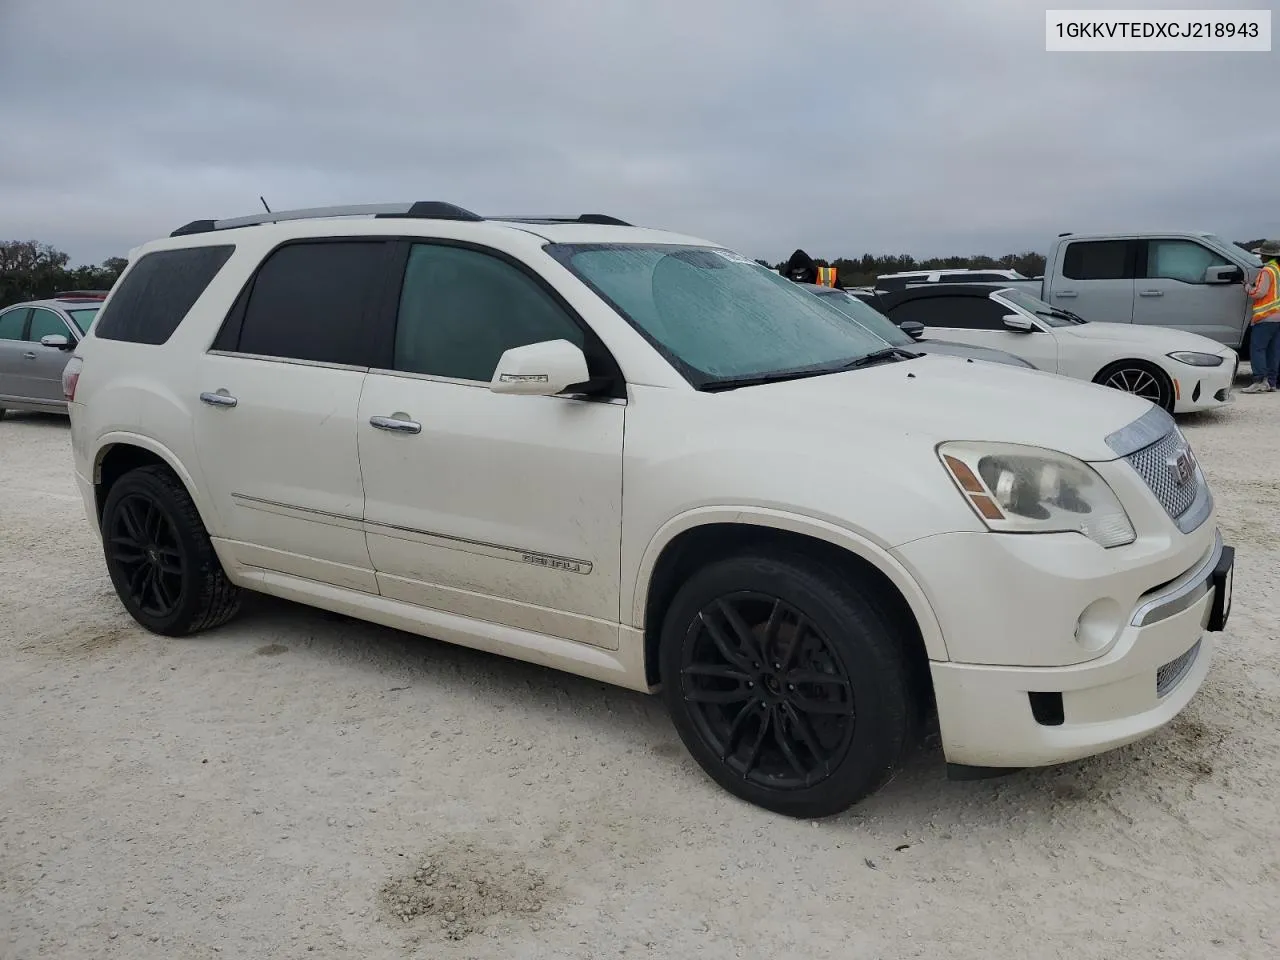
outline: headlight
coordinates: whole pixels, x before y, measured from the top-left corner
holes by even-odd
[[[1021,533],[1078,532],[1107,549],[1135,542],[1136,534],[1128,515],[1107,483],[1086,463],[1064,454],[1040,448],[1008,444],[955,442],[942,444],[938,449],[940,459],[970,504],[991,531]]]
[[[1189,365],[1203,367],[1214,367],[1222,365],[1224,358],[1218,355],[1196,352],[1183,351],[1170,353],[1167,356],[1175,360]]]

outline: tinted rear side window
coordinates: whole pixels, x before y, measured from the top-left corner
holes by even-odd
[[[933,296],[902,301],[890,310],[889,316],[897,325],[909,321],[916,321],[927,327],[960,329],[993,330],[1003,330],[1002,316],[1008,311],[987,297],[973,296]]]
[[[1063,261],[1063,274],[1067,279],[1088,280],[1127,279],[1132,276],[1129,267],[1131,241],[1085,241],[1069,243]]]
[[[237,343],[233,348],[220,337],[216,346],[252,355],[370,367],[380,347],[379,339],[370,335],[369,319],[375,316],[389,243],[382,241],[293,243],[277,249],[261,266],[246,300]]]
[[[234,251],[234,245],[222,245],[153,252],[142,257],[121,280],[108,305],[104,308],[94,334],[98,338],[158,345],[167,341]]]

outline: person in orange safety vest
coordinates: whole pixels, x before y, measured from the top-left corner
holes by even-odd
[[[1275,392],[1280,374],[1280,262],[1280,243],[1268,241],[1255,251],[1264,262],[1264,266],[1251,285],[1246,286],[1246,293],[1251,299],[1250,358],[1254,382],[1241,392],[1248,393]]]

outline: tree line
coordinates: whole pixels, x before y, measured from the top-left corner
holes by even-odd
[[[48,244],[35,241],[0,241],[0,308],[27,300],[47,298],[68,290],[109,290],[128,264],[126,258],[112,257],[97,265],[69,266],[70,256]],[[1046,263],[1044,254],[1027,251],[997,257],[983,255],[940,257],[917,260],[908,254],[888,255],[864,254],[858,258],[813,259],[817,265],[836,267],[839,281],[844,286],[872,285],[877,276],[904,271],[963,268],[970,269],[1013,269],[1028,277],[1043,275]],[[1244,249],[1253,249],[1265,239],[1235,242]],[[774,264],[758,259],[761,264],[780,271],[786,262]]]
[[[0,241],[0,308],[23,301],[48,298],[60,293],[75,290],[109,290],[128,264],[125,258],[111,257],[99,265],[69,266],[70,256],[48,244],[33,241]]]

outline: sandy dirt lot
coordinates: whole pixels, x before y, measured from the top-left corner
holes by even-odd
[[[940,753],[926,744],[905,773],[849,815],[818,823],[789,821],[745,806],[719,791],[689,760],[655,699],[265,599],[218,632],[175,642],[141,632],[117,604],[73,486],[65,420],[17,415],[0,422],[0,958],[514,958],[1028,958],[1274,958],[1280,956],[1280,627],[1280,397],[1242,396],[1230,410],[1184,423],[1215,486],[1225,533],[1238,549],[1235,613],[1204,691],[1168,730],[1130,749],[1066,767],[977,783],[946,782]]]

